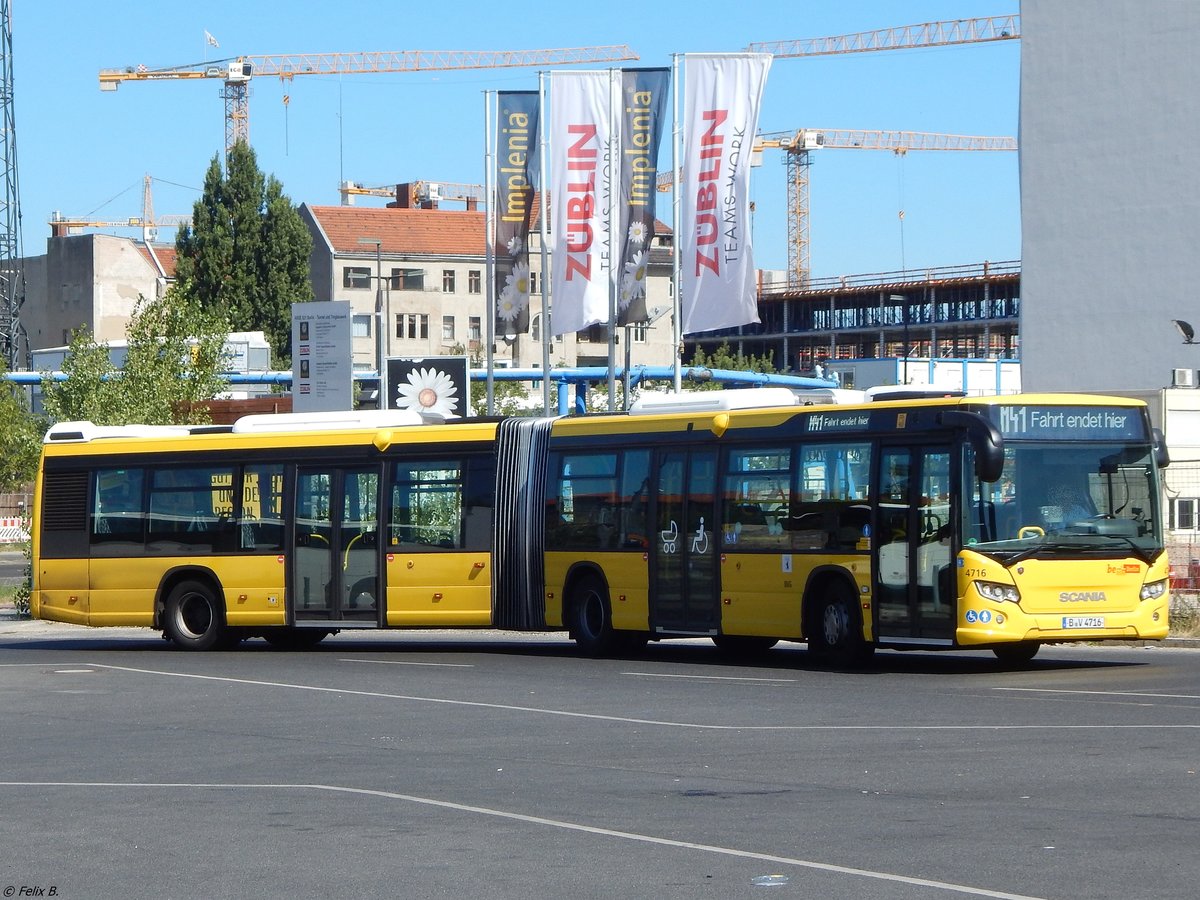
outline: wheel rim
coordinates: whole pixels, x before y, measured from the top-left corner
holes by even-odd
[[[201,638],[210,630],[213,622],[213,609],[206,597],[196,593],[191,593],[182,598],[179,604],[176,619],[177,627],[190,638]]]
[[[831,602],[825,606],[823,620],[824,639],[827,646],[837,646],[844,638],[846,630],[845,614],[841,604],[836,602]]]

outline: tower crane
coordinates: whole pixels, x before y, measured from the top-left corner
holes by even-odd
[[[755,158],[760,158],[763,150],[775,148],[784,150],[787,169],[788,284],[800,286],[807,283],[810,271],[809,230],[809,180],[810,152],[823,148],[837,149],[889,150],[898,155],[913,151],[1017,151],[1017,140],[1011,137],[970,136],[906,131],[823,129],[801,129],[792,131],[766,133],[758,135],[752,148]],[[671,190],[675,182],[670,171],[659,174],[657,184],[659,191]]]
[[[971,150],[1016,151],[1016,139],[956,136],[914,132],[811,130],[761,134],[754,148],[777,147],[786,151],[788,191],[788,280],[790,284],[806,284],[809,274],[808,167],[811,163],[809,152],[820,147],[887,150],[902,154],[910,150]],[[938,21],[822,38],[750,43],[747,51],[772,53],[775,58],[792,58],[1012,40],[1020,39],[1020,16],[1005,16]]]
[[[227,153],[240,139],[249,142],[249,83],[256,76],[273,75],[287,82],[298,75],[323,75],[542,66],[613,62],[639,59],[626,44],[591,47],[526,50],[476,51],[398,51],[263,55],[246,55],[220,60],[154,69],[141,65],[99,70],[99,83],[101,91],[115,91],[124,81],[145,82],[171,80],[217,79],[223,82],[222,96],[225,102],[225,135]]]
[[[755,153],[770,148],[784,149],[787,172],[788,265],[787,278],[789,284],[802,285],[808,282],[810,272],[809,209],[809,180],[810,152],[821,148],[842,149],[889,150],[898,155],[912,151],[1017,151],[1017,140],[1011,137],[966,136],[920,132],[817,129],[803,129],[795,131],[766,133],[758,136],[754,146]]]
[[[137,228],[142,230],[143,241],[148,244],[156,240],[158,226],[169,227],[190,226],[193,217],[185,215],[168,215],[155,218],[153,204],[151,186],[152,178],[148,173],[144,178],[143,187],[143,209],[141,217],[130,217],[123,220],[102,220],[85,217],[64,217],[55,210],[49,222],[52,236],[59,237],[77,233],[80,229],[89,227],[106,228]]]

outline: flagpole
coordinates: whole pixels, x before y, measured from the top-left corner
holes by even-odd
[[[673,238],[672,242],[673,348],[673,390],[678,393],[682,390],[681,377],[682,330],[680,285],[681,281],[680,229],[682,180],[680,176],[679,165],[681,132],[679,120],[680,85],[679,74],[679,54],[672,54],[672,61],[672,141],[671,168],[673,185],[672,218]]]
[[[614,264],[619,265],[620,254],[617,250],[618,237],[616,233],[618,162],[615,152],[619,133],[614,106],[615,83],[614,78],[615,69],[609,68],[608,114],[609,120],[607,158],[608,174],[608,262],[608,413],[616,411],[616,372],[617,297],[615,286],[618,276]]]
[[[494,215],[495,207],[492,147],[492,92],[484,91],[485,103],[485,238],[486,284],[485,318],[487,322],[486,333],[486,415],[494,415],[494,350],[495,328],[495,261],[494,257],[495,227]]]
[[[551,416],[551,387],[549,375],[550,369],[552,335],[549,296],[550,263],[548,245],[548,215],[547,162],[549,150],[545,122],[545,73],[539,71],[539,181],[540,192],[539,209],[539,233],[540,237],[542,325],[541,331],[542,347],[542,384],[544,415]]]

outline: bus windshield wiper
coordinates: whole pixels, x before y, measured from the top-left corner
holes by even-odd
[[[1006,568],[1037,555],[1043,550],[1056,551],[1086,552],[1106,549],[1089,542],[1069,541],[1046,539],[1018,552],[1003,562]],[[1086,535],[1090,538],[1101,537],[1116,540],[1125,544],[1132,550],[1132,555],[1149,565],[1153,560],[1152,551],[1140,545],[1131,538],[1121,535]]]
[[[1018,552],[1003,562],[1004,567],[1010,567],[1034,556],[1044,550],[1075,551],[1081,549],[1078,543],[1049,540],[1044,540],[1028,547]]]

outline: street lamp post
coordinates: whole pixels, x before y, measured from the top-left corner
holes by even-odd
[[[385,350],[385,323],[384,296],[382,269],[382,240],[377,238],[359,238],[357,243],[365,245],[374,245],[376,249],[376,278],[375,321],[375,351],[379,383],[379,394],[378,409],[389,409],[389,397],[387,382]]]

